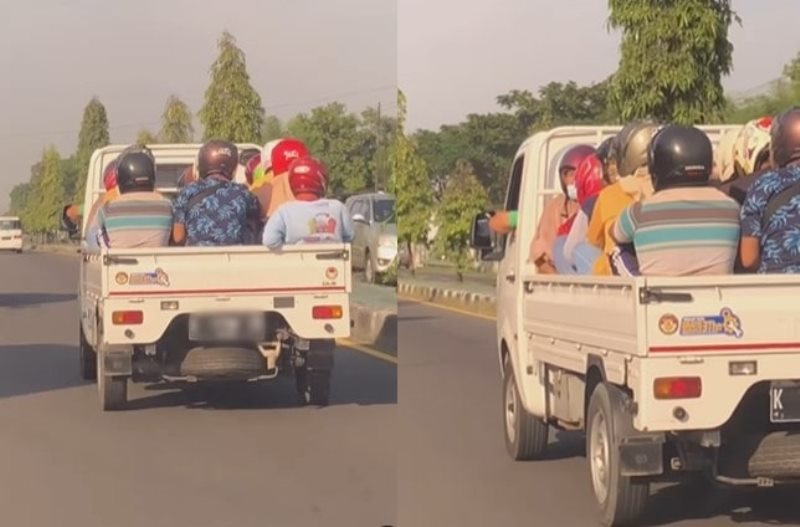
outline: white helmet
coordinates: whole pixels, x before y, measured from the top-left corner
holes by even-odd
[[[733,157],[733,162],[734,168],[739,176],[749,176],[755,172],[759,164],[768,158],[771,139],[770,130],[772,123],[772,117],[767,116],[748,122],[742,129],[734,146]]]
[[[272,150],[284,139],[276,139],[266,143],[262,150],[261,155],[261,164],[265,170],[265,171],[269,171],[272,167]]]

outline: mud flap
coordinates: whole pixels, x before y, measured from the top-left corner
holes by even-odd
[[[665,441],[664,433],[651,433],[638,431],[633,426],[633,418],[632,414],[633,402],[625,392],[618,390],[608,390],[613,410],[615,435],[618,439],[619,456],[621,467],[621,475],[628,477],[661,475],[664,471],[663,460],[663,445]]]
[[[133,356],[133,349],[128,346],[104,346],[99,350],[103,361],[104,373],[109,376],[131,376],[133,372],[132,358]]]
[[[309,349],[306,354],[306,368],[309,370],[318,370],[329,371],[333,369],[334,365],[334,352],[336,345],[335,340],[331,339],[317,339],[310,341]]]

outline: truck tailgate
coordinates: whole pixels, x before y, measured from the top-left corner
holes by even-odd
[[[652,356],[689,353],[694,354],[800,352],[800,310],[796,309],[797,300],[800,296],[800,275],[735,275],[718,277],[658,278],[654,277],[645,279],[645,287],[640,290],[640,300],[645,309],[646,352]]]
[[[126,297],[214,295],[250,295],[331,292],[345,293],[351,291],[349,249],[344,245],[306,245],[290,247],[282,251],[272,251],[258,247],[165,248],[156,250],[110,250],[104,261],[106,270],[105,297]]]

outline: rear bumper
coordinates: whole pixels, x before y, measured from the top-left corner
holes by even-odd
[[[637,410],[634,419],[634,426],[637,430],[655,432],[705,430],[719,429],[727,423],[750,389],[759,384],[800,378],[800,371],[793,367],[797,362],[800,354],[796,353],[758,353],[735,355],[707,355],[634,358],[628,363],[627,383],[633,392]],[[702,379],[702,397],[691,399],[656,400],[653,391],[654,379],[661,377],[679,377],[696,376]],[[756,361],[757,370],[756,375],[730,375],[730,363],[739,361]],[[763,418],[768,420],[770,408],[768,403],[758,411],[763,411]]]
[[[126,298],[122,297],[106,298],[102,303],[102,311],[105,343],[111,345],[151,344],[159,341],[173,321],[178,317],[195,313],[220,312],[268,312],[280,314],[286,321],[290,329],[298,336],[307,340],[336,339],[349,338],[351,330],[349,295],[345,293],[309,296],[297,295],[290,301],[270,296],[249,296],[233,297],[223,302],[215,298],[201,297],[190,297]],[[112,317],[114,311],[142,311],[142,324],[128,325],[113,325]],[[327,306],[340,306],[342,310],[342,317],[338,319],[313,319],[313,307],[322,305]],[[170,307],[163,303],[171,303]]]
[[[18,239],[4,240],[0,237],[0,250],[21,250],[23,246],[23,242],[22,239]]]

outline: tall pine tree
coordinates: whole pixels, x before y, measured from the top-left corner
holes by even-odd
[[[65,199],[63,188],[61,165],[61,158],[54,147],[50,146],[44,151],[40,167],[40,172],[32,183],[31,193],[28,200],[27,209],[23,219],[27,228],[34,232],[53,232],[57,230],[59,225],[59,214]]]
[[[75,198],[78,202],[83,200],[90,159],[95,150],[108,145],[110,141],[109,122],[105,108],[98,98],[94,97],[85,108],[80,129],[76,157],[77,170],[76,174],[77,182],[66,182],[65,188],[75,188]]]
[[[192,143],[194,135],[194,130],[192,122],[192,115],[188,105],[175,95],[171,95],[168,99],[162,117],[162,126],[159,136],[161,142],[169,144],[175,144]]]
[[[203,140],[218,138],[236,142],[261,142],[265,116],[260,96],[251,85],[246,66],[245,54],[236,44],[235,38],[226,30],[218,43],[219,54],[211,68],[211,82],[205,93],[205,102],[199,113],[200,120],[204,128]]]

